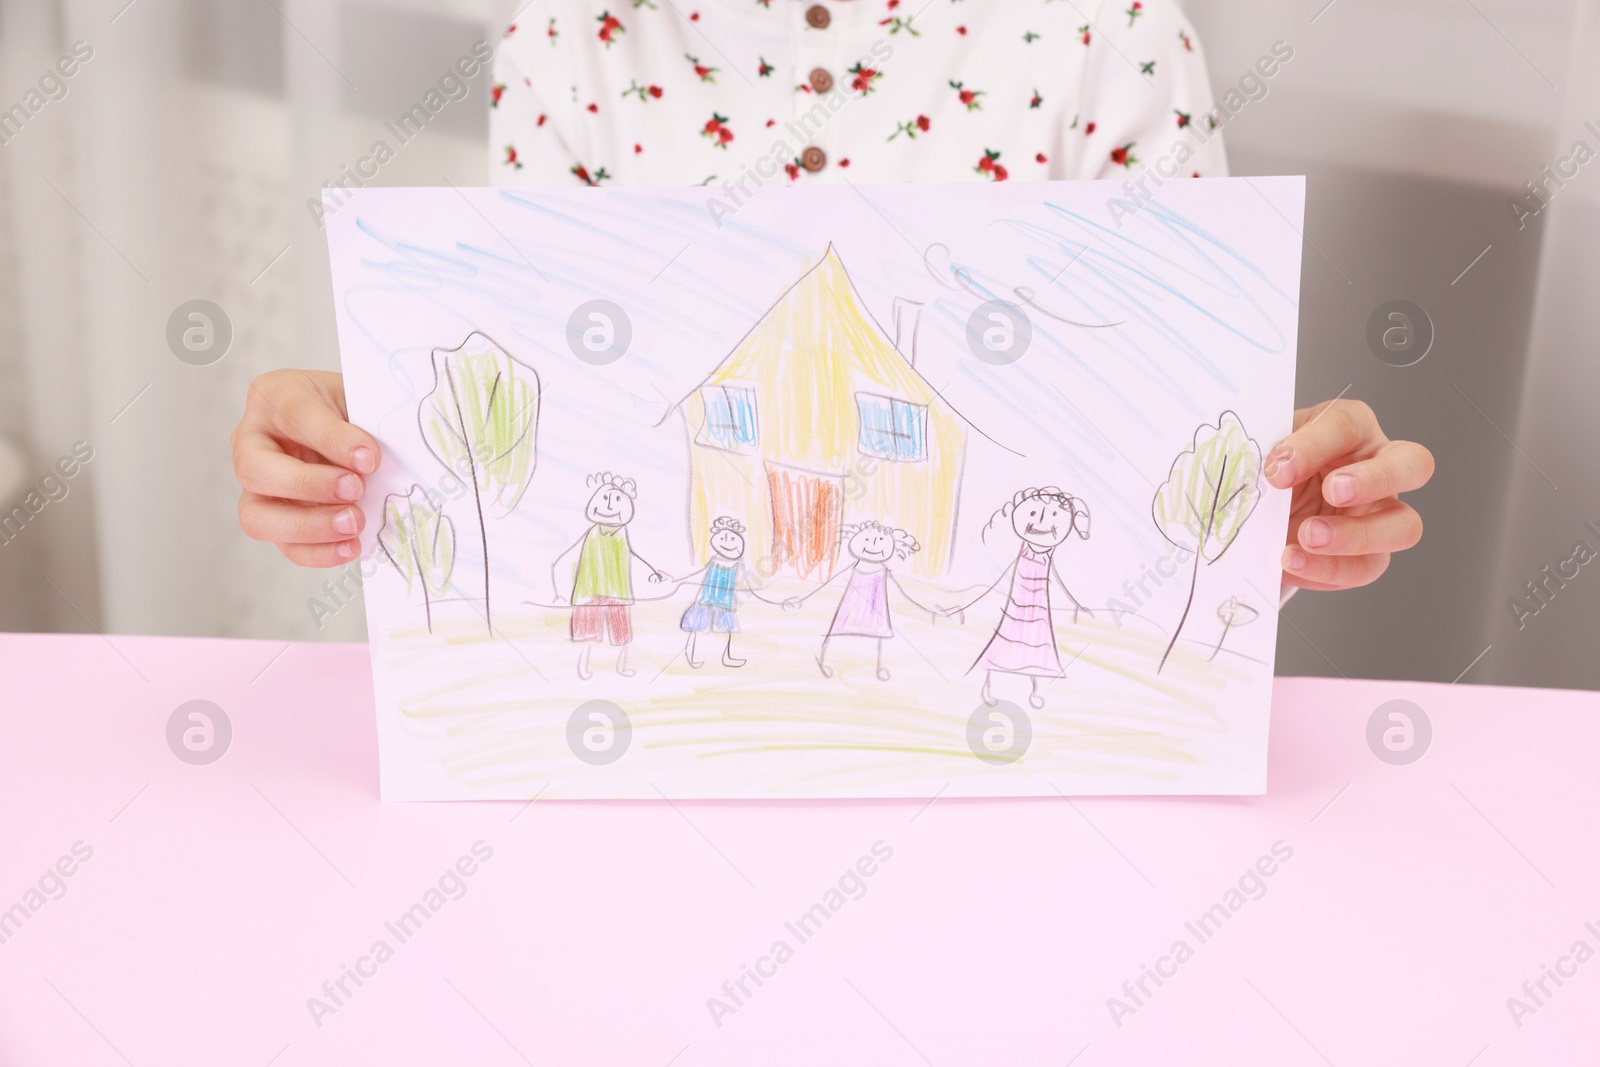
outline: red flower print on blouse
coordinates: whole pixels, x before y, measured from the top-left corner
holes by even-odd
[[[763,57],[758,57],[759,61],[758,72],[758,76],[763,77],[769,77],[775,68],[775,67],[767,62]]]
[[[547,36],[553,47],[560,32],[556,29],[556,17],[550,17],[547,27]],[[514,31],[515,26],[511,27]]]
[[[981,102],[978,98],[984,95],[984,91],[977,91],[964,88],[964,83],[951,80],[949,84],[951,88],[957,91],[960,102],[970,111],[981,110]]]
[[[966,25],[958,25],[956,29],[957,35],[966,36],[968,31]]]
[[[602,24],[597,38],[609,47],[614,41],[616,34],[626,32],[622,23],[607,11],[605,11],[595,19]]]
[[[492,86],[491,93],[491,108],[497,108],[503,95],[506,85],[497,83]]]
[[[798,159],[784,164],[784,170],[791,181],[798,180],[801,168]]]
[[[1185,128],[1189,126],[1191,121],[1191,115],[1175,108],[1175,113],[1177,117],[1176,123],[1178,128]]]
[[[727,117],[714,112],[712,117],[702,128],[701,135],[712,140],[714,147],[726,149],[728,143],[734,139],[734,134],[724,124],[728,121]]]
[[[548,115],[541,112],[536,121],[536,126],[541,127],[546,123]]]
[[[901,122],[896,129],[886,140],[893,141],[902,134],[914,140],[919,132],[927,132],[931,125],[929,118],[925,115],[919,115],[913,120]]]
[[[611,177],[604,167],[598,168],[592,175],[583,165],[579,164],[570,168],[570,172],[585,184],[589,186],[596,186]]]
[[[1037,89],[1034,89],[1029,104],[1030,109],[1037,109],[1041,106],[1043,99]]]
[[[703,65],[697,58],[685,53],[685,57],[691,64],[701,82],[715,84],[715,74],[721,69]]]
[[[1084,130],[1086,136],[1091,135],[1097,130],[1097,124],[1092,121],[1087,123]]]
[[[624,98],[635,94],[643,102],[647,102],[651,99],[660,99],[663,95],[664,90],[658,85],[641,86],[636,81],[630,80],[630,87],[621,94]]]
[[[1007,179],[1008,173],[1005,167],[997,162],[1001,153],[997,151],[985,149],[984,156],[978,163],[975,170],[980,173],[986,173],[995,181],[1003,181]]]
[[[1110,157],[1111,162],[1129,169],[1140,161],[1134,156],[1131,150],[1136,142],[1130,142],[1125,145],[1111,150]]]
[[[1129,28],[1133,26],[1137,18],[1143,14],[1143,6],[1140,0],[1133,0],[1131,7],[1125,11],[1129,18]]]
[[[1036,162],[1040,164],[1044,164],[1048,162],[1047,156],[1044,153],[1040,152],[1036,154]]]
[[[1091,40],[1091,27],[1088,23],[1077,28],[1080,35],[1081,43],[1086,46],[1090,44]]]
[[[1178,35],[1186,51],[1191,51],[1192,53],[1193,47],[1192,42],[1186,32],[1180,29]]]
[[[505,155],[504,164],[512,167],[515,169],[522,169],[524,164],[519,160],[516,147],[509,145],[505,147]]]
[[[846,70],[854,76],[850,84],[852,89],[864,95],[869,94],[874,90],[873,82],[881,76],[881,72],[865,66],[859,60],[856,65]]]

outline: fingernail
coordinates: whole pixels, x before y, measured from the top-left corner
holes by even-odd
[[[1280,487],[1285,487],[1291,482],[1292,470],[1293,448],[1285,442],[1281,442],[1270,451],[1265,460],[1263,470],[1269,481]]]
[[[336,484],[336,495],[340,500],[355,501],[361,498],[363,490],[363,481],[354,474],[347,474],[340,477]]]
[[[1307,561],[1306,553],[1297,548],[1290,547],[1286,549],[1283,558],[1283,566],[1285,570],[1295,571],[1305,568]]]
[[[376,467],[376,457],[372,450],[363,446],[355,449],[352,454],[352,461],[356,470],[362,473],[372,473]]]
[[[1341,473],[1333,475],[1324,482],[1324,495],[1329,502],[1338,505],[1343,505],[1353,500],[1356,495],[1356,479],[1354,475]]]
[[[346,508],[337,512],[333,520],[333,526],[336,532],[348,535],[356,533],[356,514],[354,509]]]
[[[1309,519],[1301,527],[1299,540],[1302,544],[1310,548],[1319,548],[1328,545],[1333,538],[1331,524],[1321,519]]]
[[[340,559],[347,560],[354,558],[357,554],[359,550],[359,542],[351,540],[342,542],[338,545],[337,552]]]

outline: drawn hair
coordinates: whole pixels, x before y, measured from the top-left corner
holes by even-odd
[[[910,554],[919,551],[921,546],[909,531],[891,527],[875,520],[865,520],[861,522],[842,526],[840,532],[840,541],[848,550],[848,544],[855,534],[864,530],[877,530],[892,536],[895,548],[894,557],[903,560],[908,558]]]
[[[1087,539],[1090,534],[1090,514],[1087,504],[1080,498],[1074,496],[1055,486],[1024,488],[993,514],[981,533],[981,540],[986,542],[988,532],[999,519],[1010,520],[1015,509],[1029,500],[1036,499],[1055,504],[1067,510],[1072,517],[1069,532],[1076,532],[1080,538]]]
[[[586,484],[590,487],[598,489],[609,488],[615,488],[623,492],[631,499],[636,499],[636,484],[634,480],[615,475],[610,472],[601,472],[590,475],[586,480]]]
[[[729,516],[717,516],[710,525],[710,533],[714,534],[724,531],[729,531],[742,536],[746,529],[741,523]]]

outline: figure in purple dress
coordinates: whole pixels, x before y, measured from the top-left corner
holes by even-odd
[[[981,694],[984,704],[996,703],[990,687],[994,672],[1027,676],[1031,679],[1030,706],[1041,709],[1045,702],[1040,690],[1040,680],[1065,676],[1053,626],[1050,587],[1053,580],[1072,603],[1074,622],[1081,613],[1093,614],[1074,597],[1055,568],[1054,552],[1074,532],[1086,540],[1089,535],[1089,510],[1083,501],[1053,486],[1021,490],[992,517],[985,531],[1005,519],[1022,542],[1017,557],[988,588],[967,604],[948,609],[948,614],[958,614],[1009,579],[1006,603],[995,631],[971,667],[985,671]]]
[[[785,607],[797,607],[842,577],[847,579],[844,591],[816,657],[817,665],[825,677],[833,677],[834,671],[825,662],[830,642],[837,636],[876,638],[877,647],[876,677],[884,682],[890,679],[890,672],[883,664],[883,643],[894,635],[889,602],[889,591],[891,586],[912,605],[934,617],[936,612],[908,595],[887,565],[893,559],[905,559],[921,547],[909,532],[869,520],[842,527],[841,538],[853,562],[811,593],[785,601]]]

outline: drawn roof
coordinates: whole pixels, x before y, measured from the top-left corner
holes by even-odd
[[[972,425],[888,340],[874,318],[868,313],[831,242],[820,259],[786,290],[758,322],[694,388],[674,405],[673,411],[706,384],[767,379],[804,383],[810,400],[840,410],[854,410],[853,390],[859,382],[852,369],[909,399],[924,404],[938,403]]]

